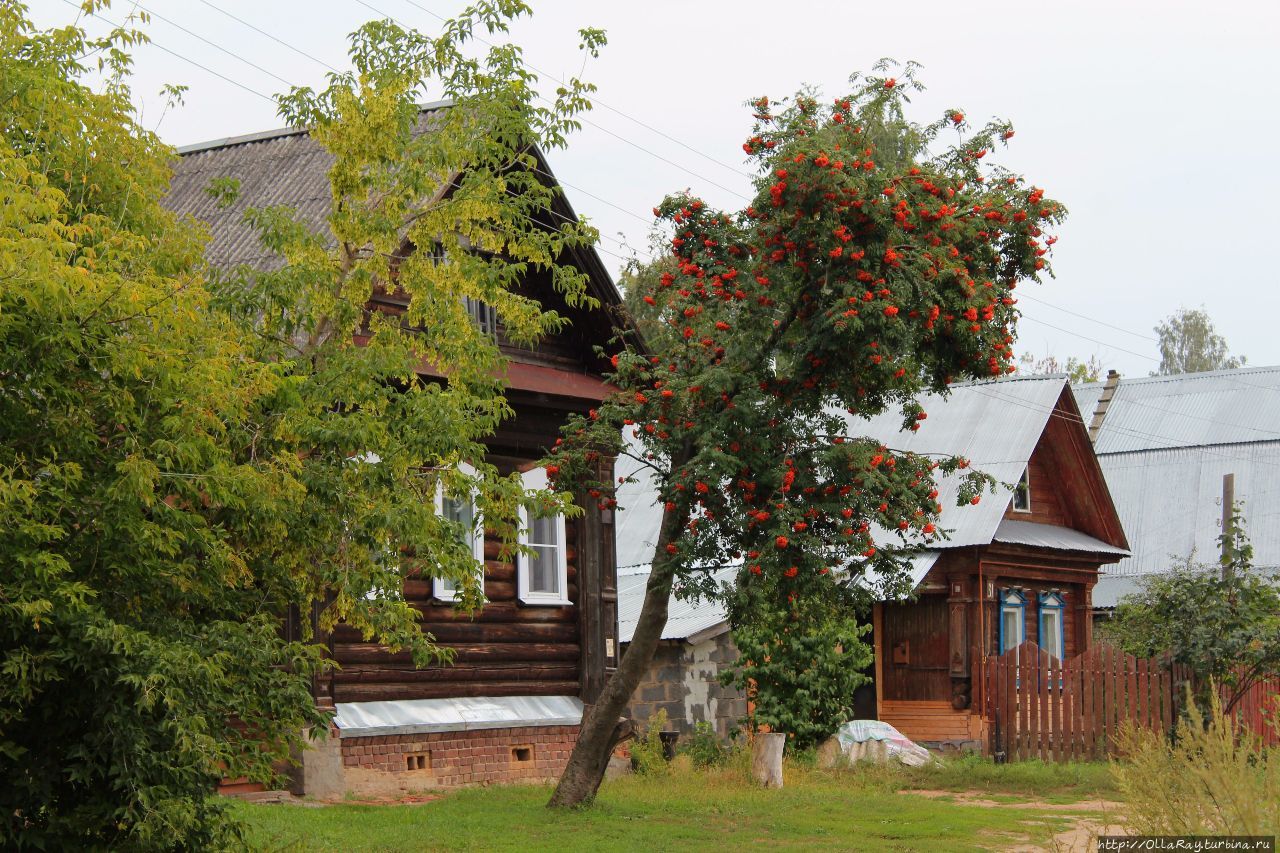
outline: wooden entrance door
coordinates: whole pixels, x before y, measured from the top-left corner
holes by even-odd
[[[945,596],[925,595],[914,603],[885,605],[883,613],[884,633],[881,649],[883,656],[882,670],[884,675],[883,697],[887,700],[951,700],[951,685],[949,671],[949,610]]]

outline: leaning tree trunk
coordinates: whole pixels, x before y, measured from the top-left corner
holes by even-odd
[[[641,612],[628,648],[614,674],[605,685],[597,701],[585,711],[578,739],[550,801],[549,807],[571,807],[588,803],[593,800],[604,777],[612,752],[624,730],[623,714],[634,691],[651,664],[668,617],[669,599],[675,575],[676,563],[667,553],[666,546],[677,537],[679,522],[676,513],[667,511],[664,517]]]

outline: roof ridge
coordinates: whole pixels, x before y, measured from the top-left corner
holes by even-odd
[[[291,136],[309,134],[310,128],[289,126],[194,143],[176,147],[179,156],[211,150],[220,149]],[[418,104],[419,113],[430,112],[454,105],[454,99],[442,99],[437,101]]]
[[[1235,375],[1247,374],[1251,375],[1263,373],[1280,372],[1280,365],[1261,365],[1235,368],[1228,368],[1211,371],[1206,371],[1150,376],[1127,377],[1122,375],[1120,380],[1121,386],[1139,384],[1153,384],[1165,382],[1176,382],[1215,378],[1228,378]],[[1080,383],[1073,385],[1073,389],[1088,389],[1102,386],[1105,380],[1100,380],[1096,382]]]
[[[1044,374],[1015,374],[993,378],[975,379],[951,383],[946,386],[950,389],[966,387],[985,386],[993,386],[1003,384],[1010,384],[1018,382],[1043,381],[1056,381],[1061,382],[1068,379],[1068,375],[1060,372]]]

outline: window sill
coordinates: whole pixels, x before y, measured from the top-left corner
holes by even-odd
[[[549,596],[545,597],[525,595],[518,598],[518,600],[522,605],[529,606],[570,606],[574,603],[566,598]]]

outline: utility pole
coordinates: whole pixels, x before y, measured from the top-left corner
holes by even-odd
[[[1222,578],[1224,582],[1230,582],[1233,573],[1234,545],[1234,472],[1223,475],[1222,492],[1222,529],[1221,552]]]

